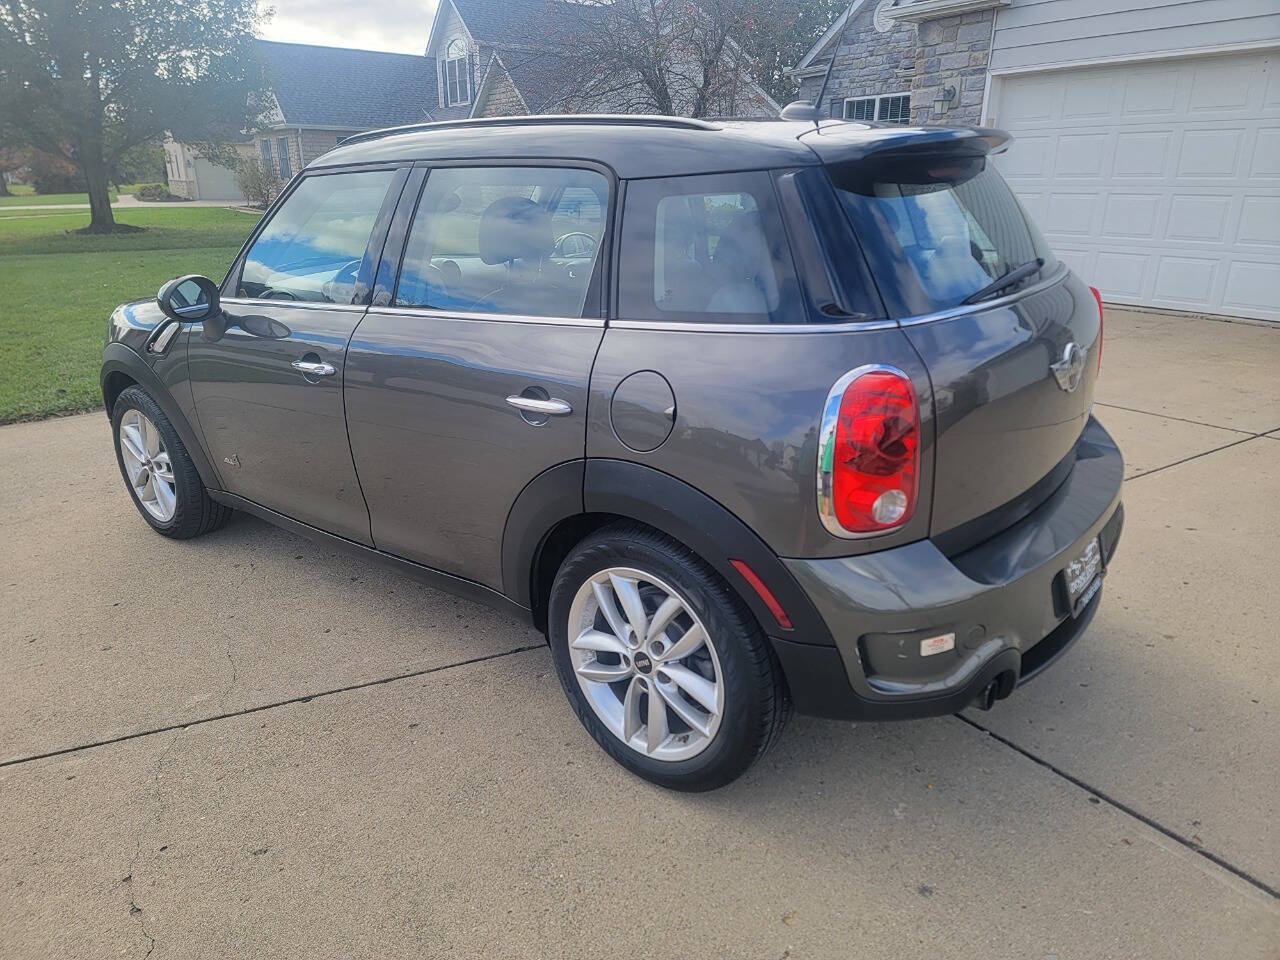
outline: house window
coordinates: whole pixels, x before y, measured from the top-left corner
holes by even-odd
[[[276,141],[277,154],[278,158],[278,171],[281,180],[289,180],[292,176],[291,161],[288,141],[288,137],[278,137]]]
[[[259,142],[260,152],[264,173],[270,170],[273,165],[273,160],[271,147],[271,143],[269,139],[264,139]]]
[[[910,122],[910,93],[844,99],[844,118],[848,120],[869,121],[897,124],[906,124]]]
[[[470,103],[471,98],[469,64],[466,49],[462,40],[456,39],[449,43],[442,66],[442,88],[444,106],[451,106]]]

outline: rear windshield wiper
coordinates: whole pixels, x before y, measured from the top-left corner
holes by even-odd
[[[1036,258],[1011,269],[987,285],[981,288],[961,301],[964,305],[973,304],[988,298],[993,294],[1012,286],[1038,272],[1043,268],[1045,261],[1041,258]]]

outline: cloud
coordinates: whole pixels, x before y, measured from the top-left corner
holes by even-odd
[[[422,53],[425,48],[435,6],[434,0],[421,0],[417,3],[403,3],[390,0],[371,0],[354,6],[349,0],[269,0],[260,4],[260,8],[274,7],[275,12],[262,31],[263,38],[270,40],[406,53]]]

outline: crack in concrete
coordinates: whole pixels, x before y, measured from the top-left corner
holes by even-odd
[[[0,761],[0,768],[19,765],[169,732],[291,705],[306,703],[322,698],[428,675],[531,651],[546,649],[546,642],[532,643],[495,653],[482,655],[464,660],[409,672],[291,697],[286,699],[206,716],[114,737]]]
[[[1280,902],[1280,890],[1209,850],[1202,845],[1111,796],[1035,753],[963,714],[958,713],[953,715],[957,719],[1034,762],[1062,779],[1087,792],[1090,796],[1139,821],[1192,852],[1207,860],[1275,900]]]
[[[1228,427],[1221,425],[1172,415],[1164,413],[1149,411],[1118,404],[1095,401],[1095,406],[1126,411],[1194,425],[1198,425],[1220,430],[1247,435],[1251,437],[1262,435],[1253,431]]]

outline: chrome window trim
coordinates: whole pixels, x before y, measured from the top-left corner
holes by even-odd
[[[849,332],[863,330],[898,329],[899,323],[894,320],[877,320],[836,323],[814,323],[810,322],[794,324],[760,323],[704,323],[693,321],[661,321],[613,320],[608,324],[612,328],[643,330],[647,329],[669,331],[719,333],[760,333],[811,334]]]
[[[417,316],[435,319],[470,321],[504,322],[566,326],[577,326],[603,328],[605,324],[604,318],[544,316],[465,311],[450,311],[436,308],[403,306],[373,306],[368,309],[369,314],[392,316],[413,317]]]
[[[354,312],[363,312],[367,309],[365,305],[355,304],[345,304],[316,301],[308,301],[284,299],[273,299],[224,297],[219,299],[221,304],[256,306],[288,307],[319,310]]]
[[[837,333],[864,330],[881,330],[920,325],[971,314],[1008,305],[1027,295],[1047,288],[1063,280],[1069,271],[1066,265],[1059,261],[1058,267],[1047,277],[1034,284],[997,298],[903,318],[827,323],[810,322],[794,324],[762,323],[702,323],[694,321],[628,320],[611,320],[609,327],[639,330],[648,329],[724,333],[775,333],[790,334]]]
[[[889,372],[911,382],[910,377],[901,369],[891,365],[871,363],[859,366],[849,371],[837,380],[829,392],[823,407],[817,446],[816,471],[816,507],[820,520],[829,533],[839,538],[847,540],[862,540],[885,536],[897,532],[913,518],[914,511],[894,526],[871,532],[854,532],[846,530],[836,518],[833,506],[828,500],[828,509],[824,512],[822,499],[825,485],[829,491],[832,487],[832,471],[823,468],[823,450],[834,434],[841,400],[846,389],[855,380],[865,374],[873,372]]]

